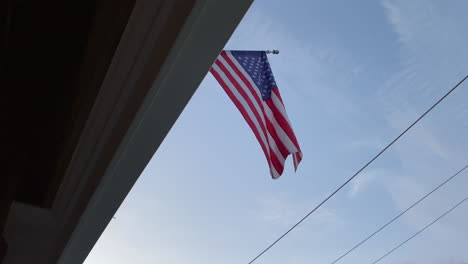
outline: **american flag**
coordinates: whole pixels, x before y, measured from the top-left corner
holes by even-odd
[[[265,51],[222,51],[214,63],[210,71],[215,78],[220,84],[239,110],[250,127],[253,131],[266,157],[270,170],[271,175],[273,179],[279,178],[283,172],[285,159],[288,155],[292,154],[295,171],[302,159],[302,153],[286,112],[285,108],[270,67]]]

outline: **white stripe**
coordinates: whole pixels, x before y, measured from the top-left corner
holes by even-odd
[[[294,134],[293,128],[290,121],[288,116],[284,105],[274,92],[272,92],[271,95],[271,97],[273,104],[278,110],[282,115],[286,121],[290,128],[292,133]],[[295,151],[297,151],[298,153],[299,150],[295,147]],[[295,146],[294,143],[292,144]]]
[[[293,153],[298,151],[298,150],[290,138],[279,124],[274,116],[272,111],[268,105],[264,102],[263,104],[264,106],[265,114],[267,118],[271,123],[277,134],[279,139],[290,153]]]
[[[268,134],[268,141],[272,151],[274,153],[278,160],[283,166],[284,168],[284,163],[285,159],[279,150],[277,146],[275,141],[269,133]]]
[[[233,77],[247,95],[249,99],[252,103],[261,119],[261,120],[266,130],[266,124],[264,115],[260,105],[258,103],[256,99],[250,90],[245,84],[239,76],[229,64],[222,56],[219,56],[218,59]],[[254,91],[258,91],[258,89],[256,89],[255,84],[251,83],[254,87],[253,88]],[[258,93],[257,96],[261,103],[262,101],[261,96],[260,98]],[[241,69],[239,64],[239,66],[235,65],[240,71]],[[233,62],[235,63],[236,61],[234,58]],[[241,72],[241,74],[245,74]]]
[[[281,101],[273,91],[271,94],[271,98],[273,103],[275,106],[283,116],[291,128],[292,131],[292,127],[287,114],[286,111],[286,110],[282,102]]]
[[[274,179],[278,179],[281,175],[277,172],[273,165],[271,163],[270,168],[270,170],[271,174]]]
[[[296,153],[294,153],[293,156],[294,167],[297,168],[298,164],[298,161]]]
[[[250,118],[254,124],[257,131],[265,147],[267,152],[267,156],[270,157],[268,140],[266,140],[265,135],[261,129],[259,123],[257,119],[253,113],[251,108],[249,107],[247,103],[237,90],[236,88],[230,81],[224,73],[215,62],[212,67],[219,75],[224,82],[228,87],[245,110]]]

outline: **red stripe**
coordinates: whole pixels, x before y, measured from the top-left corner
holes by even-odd
[[[280,176],[283,172],[284,168],[284,164],[280,162],[270,147],[271,162],[273,166]]]
[[[276,88],[272,90],[276,95],[282,104],[284,108],[284,103],[281,96],[279,92],[279,90],[280,89]]]
[[[296,152],[298,162],[297,160],[297,162],[298,166],[299,164],[302,160],[302,152]]]
[[[280,139],[271,121],[267,118],[266,121],[268,130],[272,138],[275,142],[281,154],[284,159],[288,156],[290,152],[288,150]]]
[[[268,162],[269,165],[270,163],[270,158],[268,155],[267,149],[265,145],[264,145],[260,136],[254,124],[250,118],[248,114],[241,104],[237,99],[229,88],[220,76],[215,70],[211,68],[210,71],[215,78],[219,83],[236,106],[239,110],[246,121],[254,133],[257,139],[260,144],[263,151]]]
[[[300,152],[297,152],[293,153],[294,163],[294,167],[296,171],[298,167],[298,166],[302,159],[302,153]]]
[[[244,90],[231,74],[223,64],[218,60],[214,61],[218,66],[224,73],[237,90],[241,95],[247,103],[249,107],[253,113],[259,124],[262,131],[264,135],[268,142],[268,138],[266,132],[265,125],[260,116],[258,112],[250,99]],[[261,109],[261,105],[259,105],[260,110]]]
[[[285,118],[281,112],[277,109],[272,100],[273,99],[268,99],[270,100],[265,101],[266,103],[270,108],[272,112],[274,117],[281,128],[282,128],[298,150],[300,151],[300,148],[298,142],[292,129],[289,123]],[[273,91],[278,89],[276,87]]]

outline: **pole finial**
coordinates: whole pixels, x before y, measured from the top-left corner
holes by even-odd
[[[269,54],[279,54],[279,50],[273,50],[269,51],[271,50],[266,50],[266,53]]]

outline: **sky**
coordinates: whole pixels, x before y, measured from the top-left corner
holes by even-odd
[[[281,54],[269,56],[270,63],[304,156],[296,174],[289,157],[283,176],[277,180],[271,179],[265,157],[250,128],[214,78],[208,74],[125,200],[86,260],[86,264],[109,263],[204,263],[247,263],[353,174],[468,73],[468,21],[466,1],[408,0],[359,1],[256,0],[224,48],[239,50],[279,49]],[[269,251],[254,263],[274,264],[329,263],[468,163],[468,82],[459,88],[346,187]],[[381,262],[399,264],[468,264],[468,203],[462,205],[429,229]],[[467,196],[468,172],[463,173],[400,219],[339,262],[353,264],[371,263]]]

